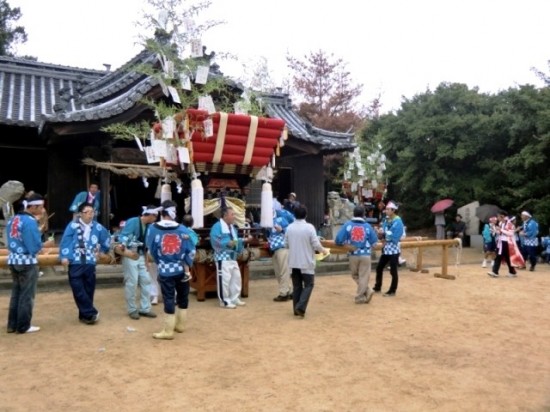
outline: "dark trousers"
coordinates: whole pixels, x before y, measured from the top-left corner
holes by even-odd
[[[163,298],[164,306],[164,312],[167,314],[174,314],[176,306],[181,309],[188,309],[188,297],[190,288],[189,281],[183,281],[185,274],[183,273],[178,275],[169,277],[165,276],[159,276],[159,282]]]
[[[96,266],[92,264],[73,264],[68,267],[69,282],[72,290],[74,300],[79,312],[79,319],[84,320],[91,320],[98,312],[93,303],[96,283]]]
[[[314,287],[314,274],[303,274],[301,269],[293,268],[291,274],[293,286],[293,305],[294,311],[299,310],[305,314],[311,294]]]
[[[535,268],[537,261],[537,246],[526,246],[524,245],[522,249],[522,254],[524,258],[525,261],[529,261],[531,266]]]
[[[389,261],[390,264],[390,273],[392,278],[390,286],[388,293],[395,293],[397,289],[398,285],[398,272],[399,254],[395,254],[391,255],[382,254],[377,265],[376,272],[376,279],[374,289],[377,290],[381,290],[383,282],[383,272]]]
[[[508,242],[502,241],[500,253],[497,248],[497,255],[494,261],[492,271],[493,273],[498,274],[502,260],[504,259],[508,267],[509,273],[515,274],[516,272],[515,268],[511,264],[509,252],[509,247]]]
[[[9,268],[12,275],[12,288],[9,306],[8,321],[7,329],[11,332],[25,333],[30,328],[33,310],[38,277],[38,265],[10,265]]]

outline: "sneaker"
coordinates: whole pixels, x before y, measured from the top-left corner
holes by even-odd
[[[374,294],[374,292],[370,292],[369,294],[368,290],[366,296],[365,304],[367,304],[371,301]]]
[[[239,299],[236,300],[232,303],[237,306],[245,306],[246,304],[246,302],[242,301]]]
[[[7,333],[14,333],[17,331],[13,328],[8,327],[7,329]]]
[[[396,293],[395,292],[391,292],[389,291],[385,293],[384,292],[383,297],[395,297],[396,295]]]
[[[154,312],[150,311],[148,312],[139,312],[139,316],[141,316],[151,318],[156,318],[157,316]]]
[[[381,289],[378,289],[374,288],[371,290],[375,293],[381,293]]]
[[[294,316],[298,316],[302,318],[305,316],[305,312],[304,311],[299,309],[295,309],[294,312]]]
[[[158,296],[153,296],[151,299],[151,304],[154,305],[158,305]]]
[[[481,266],[482,268],[486,268],[487,266],[487,265],[486,261],[483,261]]]
[[[40,327],[36,326],[30,326],[29,329],[28,329],[23,333],[31,333],[38,332],[40,329]]]
[[[515,278],[517,277],[517,273],[513,273],[511,272],[506,276],[510,277]]]
[[[129,313],[129,316],[131,319],[138,320],[140,319],[140,315],[138,311],[134,311],[134,312]]]
[[[90,318],[79,318],[79,320],[80,322],[88,325],[92,325],[99,321],[99,311],[98,313],[94,315]]]
[[[492,272],[487,272],[488,275],[495,278],[500,276],[499,275],[498,273],[495,273],[491,271]]]
[[[529,271],[533,272],[535,270],[535,266],[530,266]]]
[[[220,304],[221,307],[227,309],[235,309],[237,306],[231,303],[227,304],[221,303],[223,304]]]
[[[277,302],[281,302],[288,301],[289,299],[289,295],[278,295],[277,297],[273,298],[273,301]]]

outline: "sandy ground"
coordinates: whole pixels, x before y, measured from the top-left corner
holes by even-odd
[[[251,280],[247,307],[230,310],[220,309],[215,298],[198,303],[192,294],[187,330],[172,341],[153,340],[151,334],[161,329],[162,318],[131,320],[125,314],[122,287],[97,290],[96,301],[102,320],[92,327],[78,322],[70,290],[38,293],[33,323],[43,327],[39,333],[24,335],[0,333],[0,411],[98,411],[102,410],[139,411],[162,410],[233,411],[550,411],[550,265],[540,265],[535,272],[521,271],[518,278],[489,278],[476,262],[448,268],[458,279],[444,280],[433,276],[441,268],[431,267],[429,273],[415,273],[402,268],[398,293],[394,299],[376,295],[368,306],[353,304],[354,282],[345,274],[318,277],[308,311],[304,319],[293,316],[290,302],[272,302],[276,294],[275,279]],[[0,294],[0,317],[7,319],[9,292]],[[433,248],[424,261],[433,264],[440,262],[440,252]],[[384,287],[390,285],[387,273]]]

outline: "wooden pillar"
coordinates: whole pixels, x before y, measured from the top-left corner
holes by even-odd
[[[448,264],[448,245],[443,245],[442,248],[442,268],[441,273],[436,273],[435,272],[434,277],[436,277],[453,280],[456,278],[454,275],[449,275],[448,272],[447,268]]]
[[[108,170],[102,169],[100,171],[100,181],[101,199],[101,203],[100,210],[101,210],[99,222],[108,230],[110,230],[110,173]]]

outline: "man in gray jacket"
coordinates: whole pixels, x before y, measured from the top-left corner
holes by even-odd
[[[285,245],[289,250],[288,259],[293,285],[293,307],[295,316],[304,317],[307,307],[314,285],[315,263],[315,251],[325,254],[329,252],[321,245],[314,226],[306,221],[307,211],[306,206],[300,205],[294,209],[294,213],[296,220],[288,226],[285,236]]]

